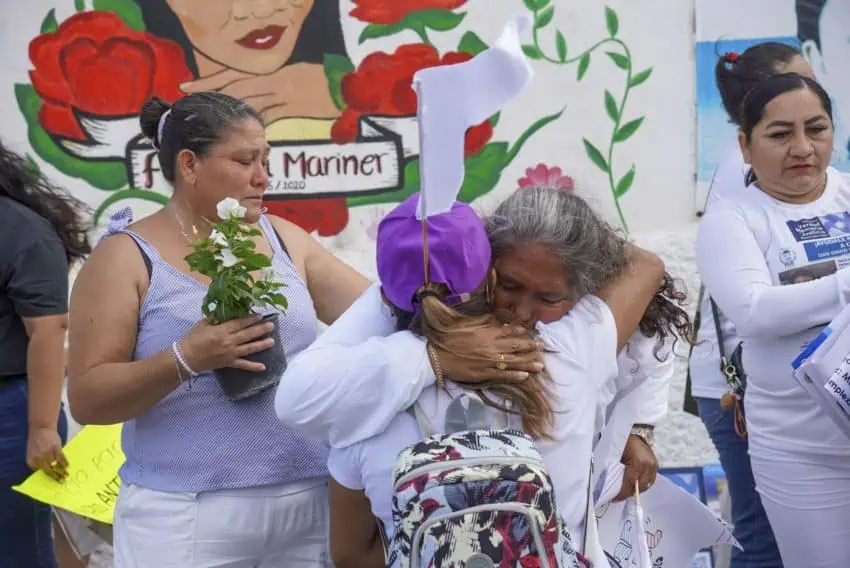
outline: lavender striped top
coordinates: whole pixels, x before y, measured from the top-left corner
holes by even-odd
[[[318,441],[307,438],[284,425],[277,419],[274,409],[275,388],[246,400],[233,402],[226,398],[212,373],[206,372],[194,379],[192,386],[184,384],[144,413],[123,425],[122,446],[127,459],[120,471],[122,482],[160,491],[198,492],[278,484],[327,475],[328,448]],[[144,239],[126,228],[132,220],[132,210],[125,208],[113,215],[104,238],[119,232],[131,236],[150,259],[152,270],[149,288],[139,314],[139,325],[134,361],[151,357],[185,335],[202,316],[201,307],[207,287],[163,260],[155,248]],[[280,318],[280,336],[289,359],[310,345],[317,336],[317,316],[307,287],[279,242],[269,219],[261,217],[260,226],[273,250],[272,265],[287,284],[285,291],[289,304],[286,314]]]

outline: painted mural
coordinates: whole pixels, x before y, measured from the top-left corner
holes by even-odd
[[[751,45],[766,41],[778,41],[797,47],[812,67],[817,79],[831,95],[835,109],[836,141],[832,165],[844,171],[850,171],[850,79],[846,71],[846,55],[850,54],[846,24],[850,19],[850,0],[751,0],[745,5],[737,0],[698,0],[696,60],[698,136],[698,181],[702,190],[702,198],[697,201],[698,210],[704,206],[707,189],[719,162],[727,151],[737,143],[735,127],[729,123],[718,92],[714,72],[718,55],[728,52],[741,52]],[[729,13],[735,13],[735,18],[727,18]]]
[[[109,209],[127,198],[164,204],[170,191],[159,170],[155,148],[139,132],[137,115],[144,101],[153,94],[172,102],[185,93],[214,89],[248,101],[262,113],[273,153],[269,163],[271,178],[266,204],[269,210],[321,236],[333,236],[347,228],[350,208],[398,203],[419,188],[416,96],[410,85],[413,74],[423,68],[466,61],[488,46],[467,20],[466,4],[491,0],[69,0],[76,12],[59,22],[54,8],[45,14],[39,32],[29,44],[30,82],[14,85],[16,102],[26,121],[31,152],[69,177],[80,179],[99,191],[100,198],[94,204],[96,221]],[[611,126],[608,139],[582,139],[586,157],[605,177],[622,226],[629,229],[619,201],[634,186],[637,165],[619,160],[616,147],[637,134],[645,117],[632,115],[627,107],[630,93],[650,78],[653,69],[636,67],[628,46],[619,36],[620,22],[614,9],[600,6],[600,39],[589,47],[574,50],[555,23],[555,0],[516,0],[518,10],[531,10],[535,24],[524,50],[539,74],[550,68],[572,66],[579,81],[602,60],[622,74],[622,88],[604,90],[600,97]],[[466,177],[459,197],[468,203],[492,191],[528,141],[543,131],[555,128],[569,99],[566,94],[560,106],[543,112],[510,139],[495,135],[499,114],[467,130],[465,144]],[[575,181],[560,167],[531,161],[521,179],[503,181],[517,188],[547,182],[571,192]],[[347,18],[363,26],[356,43],[363,56],[351,59],[343,31]],[[452,50],[434,38],[460,31],[460,40]],[[387,40],[398,40],[387,50]]]

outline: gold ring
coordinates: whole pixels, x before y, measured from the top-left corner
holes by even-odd
[[[507,365],[505,362],[505,358],[504,354],[500,354],[499,356],[499,360],[496,365],[496,368],[501,371],[503,371],[507,369]]]

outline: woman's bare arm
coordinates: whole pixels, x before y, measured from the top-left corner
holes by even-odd
[[[279,217],[269,216],[275,228],[279,232],[294,260],[303,261],[304,276],[319,319],[328,325],[334,322],[370,285],[369,280],[353,268],[336,257],[311,236],[298,226]]]
[[[625,346],[643,317],[645,312],[661,285],[665,269],[663,262],[657,255],[633,245],[629,245],[631,249],[631,263],[597,294],[608,306],[616,323],[618,348]]]
[[[329,477],[330,543],[331,555],[336,568],[382,568],[386,565],[382,538],[377,525],[378,521],[371,512],[370,502],[363,491],[356,491],[343,487],[334,478]]]
[[[129,237],[118,235],[107,239],[97,246],[77,277],[71,299],[69,335],[68,393],[72,415],[81,424],[112,424],[126,421],[146,411],[179,385],[176,366],[171,352],[164,351],[148,359],[132,362],[135,347],[140,305],[140,288],[147,279],[145,266],[136,246]]]

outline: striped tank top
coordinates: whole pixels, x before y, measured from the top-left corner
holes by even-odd
[[[184,383],[147,411],[124,424],[122,432],[122,447],[127,459],[119,471],[122,482],[160,491],[199,492],[280,484],[327,475],[328,448],[322,443],[304,436],[281,423],[274,412],[275,387],[251,398],[233,403],[226,397],[212,372],[204,372],[193,380],[191,385]],[[149,259],[151,269],[150,284],[140,311],[134,360],[142,360],[170,348],[171,343],[180,339],[203,317],[201,308],[206,286],[165,261],[148,241],[126,228],[132,221],[132,210],[125,208],[115,213],[103,238],[119,233],[130,235]],[[269,220],[262,216],[259,225],[273,251],[272,266],[286,283],[287,311],[279,320],[280,337],[288,360],[311,344],[317,336],[318,320],[308,289],[279,240]]]

